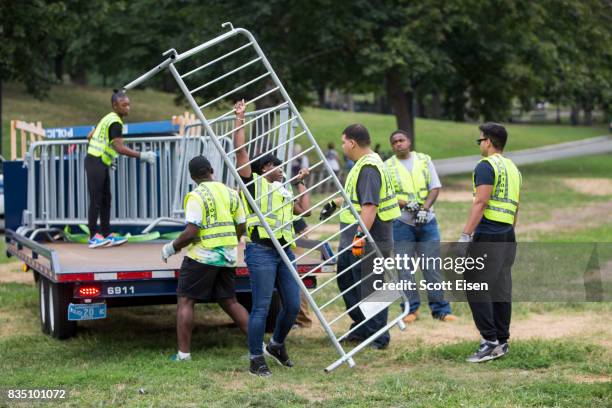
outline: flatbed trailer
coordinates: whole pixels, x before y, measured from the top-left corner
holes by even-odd
[[[86,245],[59,240],[47,242],[30,239],[11,230],[6,230],[7,253],[23,261],[27,268],[32,271],[39,295],[39,311],[41,330],[57,339],[67,339],[77,334],[77,321],[102,319],[108,317],[107,309],[117,307],[168,304],[176,303],[176,290],[179,270],[184,253],[170,257],[167,264],[161,260],[161,248],[166,241],[158,240],[140,243],[127,243],[118,247],[90,249]],[[239,245],[236,273],[236,290],[238,300],[250,311],[251,298],[248,268],[243,260],[244,242]],[[299,261],[298,270],[306,287],[315,288],[317,284],[316,273],[333,271],[334,265],[319,266],[321,262],[319,258],[310,256]],[[281,305],[276,294],[268,315],[267,329],[272,330]]]

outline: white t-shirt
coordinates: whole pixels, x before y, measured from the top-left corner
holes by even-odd
[[[439,177],[435,168],[432,161],[429,161],[430,180],[428,184],[428,192],[436,188],[441,188],[442,186]],[[399,219],[400,221],[410,225],[415,225],[415,218],[416,214],[412,212],[406,211],[402,211]],[[413,152],[411,152],[408,159],[398,159],[399,162],[411,173],[414,163],[414,156]],[[434,206],[433,205],[430,209],[427,220],[428,223],[435,218]]]
[[[190,257],[198,262],[210,265],[221,266],[235,266],[237,258],[237,247],[232,247],[222,246],[210,249],[197,246],[193,252],[196,255]],[[193,224],[201,228],[203,227],[202,210],[198,202],[193,197],[189,197],[186,204],[185,218],[185,222]],[[241,201],[234,215],[234,223],[239,224],[246,222],[246,218]]]

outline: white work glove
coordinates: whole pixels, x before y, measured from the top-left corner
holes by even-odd
[[[473,236],[465,233],[462,233],[459,238],[457,246],[457,255],[460,257],[465,257],[468,255],[469,251],[470,244],[473,240]]]
[[[425,209],[421,209],[417,212],[416,217],[416,224],[418,224],[422,225],[426,223],[428,217],[429,211]]]
[[[168,259],[168,258],[173,255],[177,253],[173,245],[173,242],[169,242],[171,243],[168,243],[163,246],[161,255],[162,259],[166,264]]]
[[[405,205],[403,209],[404,211],[415,212],[419,211],[420,207],[420,205],[418,202],[414,201],[410,201]]]
[[[156,153],[152,151],[142,151],[144,152],[140,152],[140,157],[139,155],[140,160],[146,161],[147,162],[152,165],[156,164]]]
[[[460,237],[458,240],[459,243],[469,243],[473,241],[473,235],[470,235],[465,233],[461,233]]]

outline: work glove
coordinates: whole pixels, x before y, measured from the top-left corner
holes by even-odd
[[[140,160],[146,161],[147,162],[152,165],[156,164],[156,153],[152,151],[143,151],[145,152],[140,152],[140,157],[139,155]]]
[[[358,257],[364,256],[363,255],[365,251],[365,235],[362,231],[358,231],[353,240],[352,252],[353,256]]]
[[[173,245],[173,242],[169,242],[163,246],[161,255],[163,262],[167,263],[168,258],[173,255],[177,253]]]
[[[420,205],[418,202],[414,201],[411,201],[407,203],[403,208],[404,211],[413,212],[418,212],[420,209]]]
[[[320,215],[319,220],[322,221],[330,217],[335,211],[337,207],[336,203],[333,201],[331,201],[324,205],[324,206],[321,211]]]
[[[415,221],[417,225],[424,225],[427,221],[429,211],[423,208],[417,212]]]
[[[459,238],[457,246],[457,255],[460,257],[465,257],[468,255],[470,244],[471,243],[473,239],[472,235],[466,234],[467,233],[462,233]]]

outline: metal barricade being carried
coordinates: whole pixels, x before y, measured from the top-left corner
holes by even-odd
[[[249,31],[224,23],[229,31],[190,50],[180,53],[173,49],[162,54],[168,58],[159,65],[125,86],[125,90],[133,89],[161,71],[169,70],[199,120],[203,130],[219,153],[235,183],[241,190],[269,236],[282,259],[293,275],[340,357],[325,369],[331,371],[343,363],[354,366],[353,356],[395,325],[404,330],[403,318],[408,312],[408,301],[401,291],[388,292],[383,301],[374,296],[363,299],[348,310],[342,308],[342,298],[350,291],[358,290],[358,286],[374,275],[374,271],[368,273],[346,290],[341,291],[332,283],[371,256],[382,257],[381,252],[362,221],[313,136],[254,37]],[[343,198],[343,205],[332,216],[315,224],[289,242],[281,244],[274,234],[288,225],[271,227],[265,220],[277,207],[264,214],[247,188],[253,181],[245,183],[237,172],[269,152],[278,157],[289,176],[283,181],[283,186],[288,186],[298,177],[290,173],[291,161],[307,156],[316,158],[309,170],[323,171],[326,176],[293,198],[309,193],[323,183],[335,183],[335,193],[311,200],[312,206],[296,216],[302,216],[311,211],[320,211],[326,203],[335,198]],[[323,246],[338,239],[341,233],[360,225],[372,250],[348,267],[336,273],[318,287],[308,291],[296,270],[297,261],[321,250]],[[388,307],[398,315],[390,318],[385,326],[350,350],[345,350],[341,342],[373,318],[378,313]],[[232,155],[239,149],[225,150],[223,142],[237,130],[244,127],[248,130],[249,140],[245,144],[250,154],[250,161],[237,169]],[[233,102],[245,96],[247,107],[255,105],[259,110],[250,114],[239,127],[227,127],[219,131],[216,125],[222,121],[234,118]],[[298,256],[293,264],[283,250],[308,234],[322,234],[321,242]],[[341,254],[352,250],[352,244],[337,252],[330,258],[323,261],[303,278],[333,263]],[[339,215],[348,210],[357,220],[351,224],[338,228]],[[350,325],[349,313],[358,307],[366,319],[355,325]],[[296,142],[302,146],[300,153],[293,155],[293,146]],[[407,305],[402,312],[396,305],[403,301]]]

